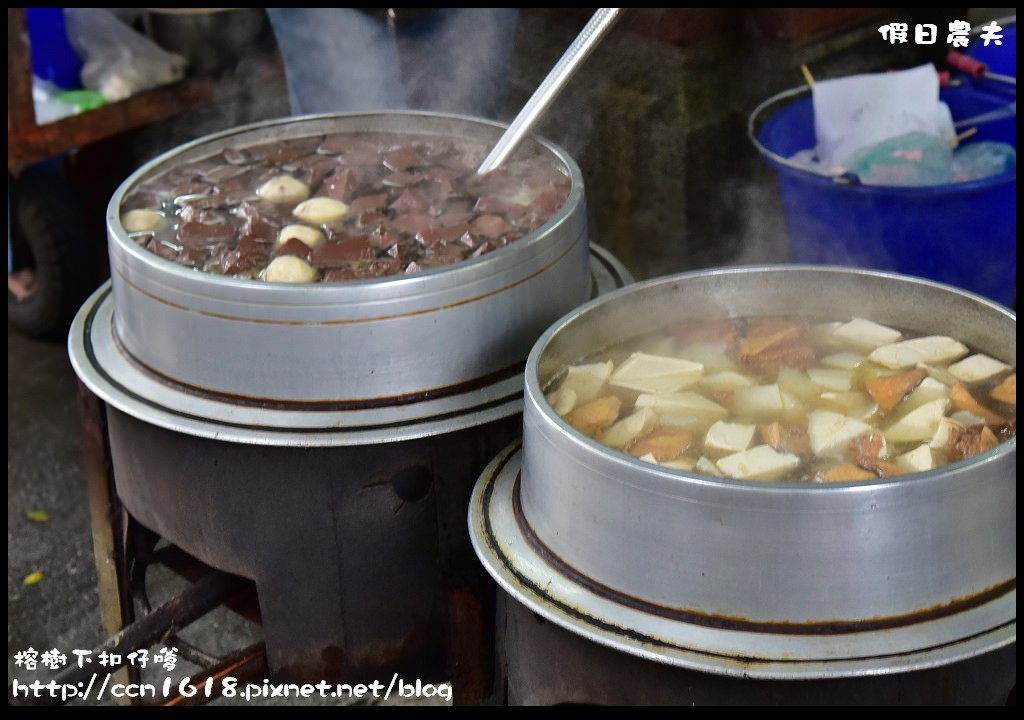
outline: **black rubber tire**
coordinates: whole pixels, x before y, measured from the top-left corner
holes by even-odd
[[[9,177],[10,229],[16,269],[20,267],[34,267],[36,287],[30,296],[21,301],[8,291],[8,317],[10,326],[33,338],[58,341],[65,339],[71,322],[79,307],[96,285],[95,239],[91,237],[79,206],[62,173],[49,166],[28,168],[16,181]]]

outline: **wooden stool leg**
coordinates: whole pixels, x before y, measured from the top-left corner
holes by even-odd
[[[105,633],[111,637],[132,622],[134,615],[127,572],[128,563],[124,533],[124,513],[116,494],[111,465],[104,403],[79,381],[79,411],[82,439],[84,473],[87,487],[94,553],[96,565],[101,619]],[[138,671],[129,665],[114,674],[113,680],[123,683],[138,683]]]

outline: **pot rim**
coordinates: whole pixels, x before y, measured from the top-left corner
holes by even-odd
[[[584,203],[584,180],[579,166],[563,148],[536,134],[528,136],[551,153],[564,166],[571,182],[569,193],[562,207],[545,223],[518,240],[477,258],[470,258],[451,265],[427,269],[410,275],[398,274],[377,278],[328,283],[277,283],[220,275],[182,266],[151,253],[129,238],[120,221],[120,208],[126,194],[144,178],[162,165],[172,168],[177,157],[236,136],[271,128],[292,125],[315,125],[336,120],[353,120],[385,116],[467,124],[493,128],[499,135],[508,126],[493,120],[464,115],[423,111],[370,111],[361,112],[313,114],[260,121],[208,134],[170,149],[145,163],[119,185],[108,204],[106,219],[108,238],[118,251],[126,253],[148,271],[167,278],[168,282],[180,281],[191,290],[211,292],[231,297],[258,293],[260,297],[282,302],[300,293],[301,301],[328,302],[366,301],[366,288],[373,288],[388,296],[409,297],[432,292],[437,277],[443,277],[447,283],[455,278],[466,282],[503,273],[518,264],[512,261],[514,252],[527,259],[538,245],[545,244],[550,233],[570,219],[576,206]],[[383,131],[417,134],[441,134],[433,131],[412,128]],[[298,134],[286,139],[292,139],[307,136]],[[192,160],[200,159],[206,155],[198,154]]]
[[[912,283],[962,295],[1016,321],[1015,313],[1002,305],[974,293],[931,280],[889,272],[842,266],[827,266],[808,264],[768,264],[706,269],[675,274],[634,283],[589,301],[559,319],[538,338],[529,355],[525,370],[526,401],[550,429],[554,428],[573,444],[567,451],[583,462],[601,462],[612,470],[621,469],[620,478],[636,477],[637,470],[641,470],[646,490],[674,495],[687,486],[722,489],[741,493],[802,494],[869,493],[880,487],[905,487],[942,481],[950,475],[992,462],[1016,451],[1016,436],[979,455],[931,470],[909,474],[896,480],[879,479],[821,484],[772,481],[748,481],[705,475],[695,471],[682,471],[651,464],[606,446],[578,431],[557,414],[546,398],[538,376],[539,360],[554,338],[584,315],[621,298],[646,292],[650,288],[713,275],[777,272],[806,272],[862,275]]]

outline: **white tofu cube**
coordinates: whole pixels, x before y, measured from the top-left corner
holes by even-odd
[[[867,356],[848,352],[844,352],[826,356],[821,359],[821,364],[827,367],[842,370],[852,371],[856,369],[865,362]]]
[[[655,457],[652,453],[648,453],[641,456],[640,455],[638,459],[655,465],[659,465]]]
[[[702,364],[683,359],[660,356],[635,352],[613,372],[609,381],[611,385],[648,393],[671,393],[685,388],[695,383],[703,376],[704,368]]]
[[[824,392],[820,398],[820,405],[822,409],[833,410],[857,419],[866,420],[870,418],[878,412],[878,405],[871,400],[868,396],[860,392]]]
[[[925,377],[918,385],[898,406],[902,416],[917,408],[939,399],[949,399],[951,391],[949,387],[931,377]]]
[[[973,425],[986,424],[985,419],[966,410],[963,410],[952,413],[949,418],[964,427],[968,427]]]
[[[616,422],[606,429],[600,438],[601,442],[609,446],[620,449],[624,447],[640,435],[656,427],[659,423],[657,414],[647,406],[632,413],[628,416]]]
[[[777,380],[777,384],[780,390],[793,396],[805,402],[812,402],[820,396],[823,390],[822,386],[815,383],[802,371],[794,368],[784,366],[779,369]]]
[[[736,369],[736,362],[728,355],[727,346],[723,343],[702,342],[689,345],[678,353],[678,357],[702,365],[707,374],[724,370]]]
[[[635,402],[636,408],[649,407],[660,415],[665,414],[708,419],[712,421],[723,419],[728,416],[728,410],[720,405],[694,392],[685,391],[681,392],[658,394],[640,394]]]
[[[753,385],[753,381],[746,376],[738,372],[730,370],[724,370],[706,376],[700,380],[698,384],[701,389],[709,391],[733,391],[745,387],[749,387]]]
[[[965,383],[981,382],[1005,371],[1010,369],[1009,365],[983,354],[975,354],[949,366],[948,371],[958,379]]]
[[[929,402],[913,410],[904,416],[884,431],[884,436],[888,441],[897,443],[908,442],[929,441],[934,437],[950,401],[941,398]]]
[[[563,417],[570,412],[576,407],[577,394],[572,388],[562,387],[555,391],[545,396],[557,414]]]
[[[568,367],[564,378],[560,386],[563,390],[568,388],[576,392],[576,402],[579,406],[590,401],[601,395],[604,388],[614,369],[614,364],[610,361],[606,362],[578,365]]]
[[[847,370],[815,368],[807,369],[807,375],[810,380],[815,383],[830,391],[839,392],[845,392],[850,390],[852,386],[852,372]]]
[[[927,336],[903,341],[879,347],[869,355],[869,359],[892,369],[900,369],[914,367],[919,363],[946,363],[964,356],[969,352],[966,346],[950,337],[944,336]]]
[[[834,330],[833,335],[854,346],[866,349],[871,349],[897,342],[903,334],[896,330],[862,318],[854,318],[849,322],[842,325]]]
[[[695,462],[692,458],[682,457],[660,463],[664,467],[684,471],[692,471],[695,467]]]
[[[722,474],[728,477],[744,480],[771,481],[780,479],[800,465],[800,458],[794,454],[778,452],[768,445],[761,445],[750,449],[727,456],[718,461],[717,465]]]
[[[812,325],[809,329],[808,336],[809,341],[817,347],[836,347],[836,348],[848,346],[848,342],[838,337],[833,333],[844,324],[840,322],[827,322]]]
[[[929,443],[930,447],[937,449],[944,449],[949,445],[951,430],[965,427],[961,422],[951,417],[943,417],[939,422],[937,429]]]
[[[644,343],[637,348],[638,351],[652,355],[672,357],[677,356],[677,344],[674,337],[663,337],[653,338]]]
[[[695,464],[694,469],[703,474],[717,477],[721,477],[722,473],[715,464],[705,456],[701,456]]]
[[[756,430],[756,426],[718,421],[709,428],[704,443],[707,449],[721,452],[734,453],[746,450],[750,445]]]
[[[913,450],[906,453],[895,458],[895,464],[908,472],[920,472],[930,470],[935,467],[935,460],[931,449],[928,444],[923,444]]]
[[[705,416],[696,416],[666,412],[660,412],[658,415],[661,427],[666,428],[685,430],[696,435],[703,435],[716,418]]]
[[[782,392],[777,384],[738,389],[735,391],[732,409],[736,416],[775,417],[781,414],[785,408],[785,403]]]
[[[870,426],[859,420],[836,412],[817,410],[808,415],[808,431],[812,452],[819,457],[846,458],[852,440],[870,431]]]
[[[783,403],[783,417],[790,418],[803,417],[806,413],[806,406],[796,398],[788,393],[780,390]]]
[[[916,365],[917,368],[925,370],[932,379],[945,385],[951,387],[957,382],[957,378],[946,368],[936,366],[921,362]]]

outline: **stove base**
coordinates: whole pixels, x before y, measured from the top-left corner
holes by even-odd
[[[485,462],[521,432],[520,415],[453,433],[415,440],[354,447],[264,447],[209,440],[162,429],[108,407],[111,456],[118,498],[136,521],[212,567],[256,581],[271,680],[285,682],[385,682],[397,671],[400,677],[428,682],[452,681],[454,690],[480,699],[490,695],[493,663],[493,585],[472,550],[465,521],[466,500]]]
[[[1016,681],[1015,644],[953,664],[931,669],[882,676],[809,680],[758,680],[705,673],[643,659],[590,641],[547,621],[500,590],[497,599],[498,682],[506,704],[520,706],[573,704],[604,705],[1005,705]]]

